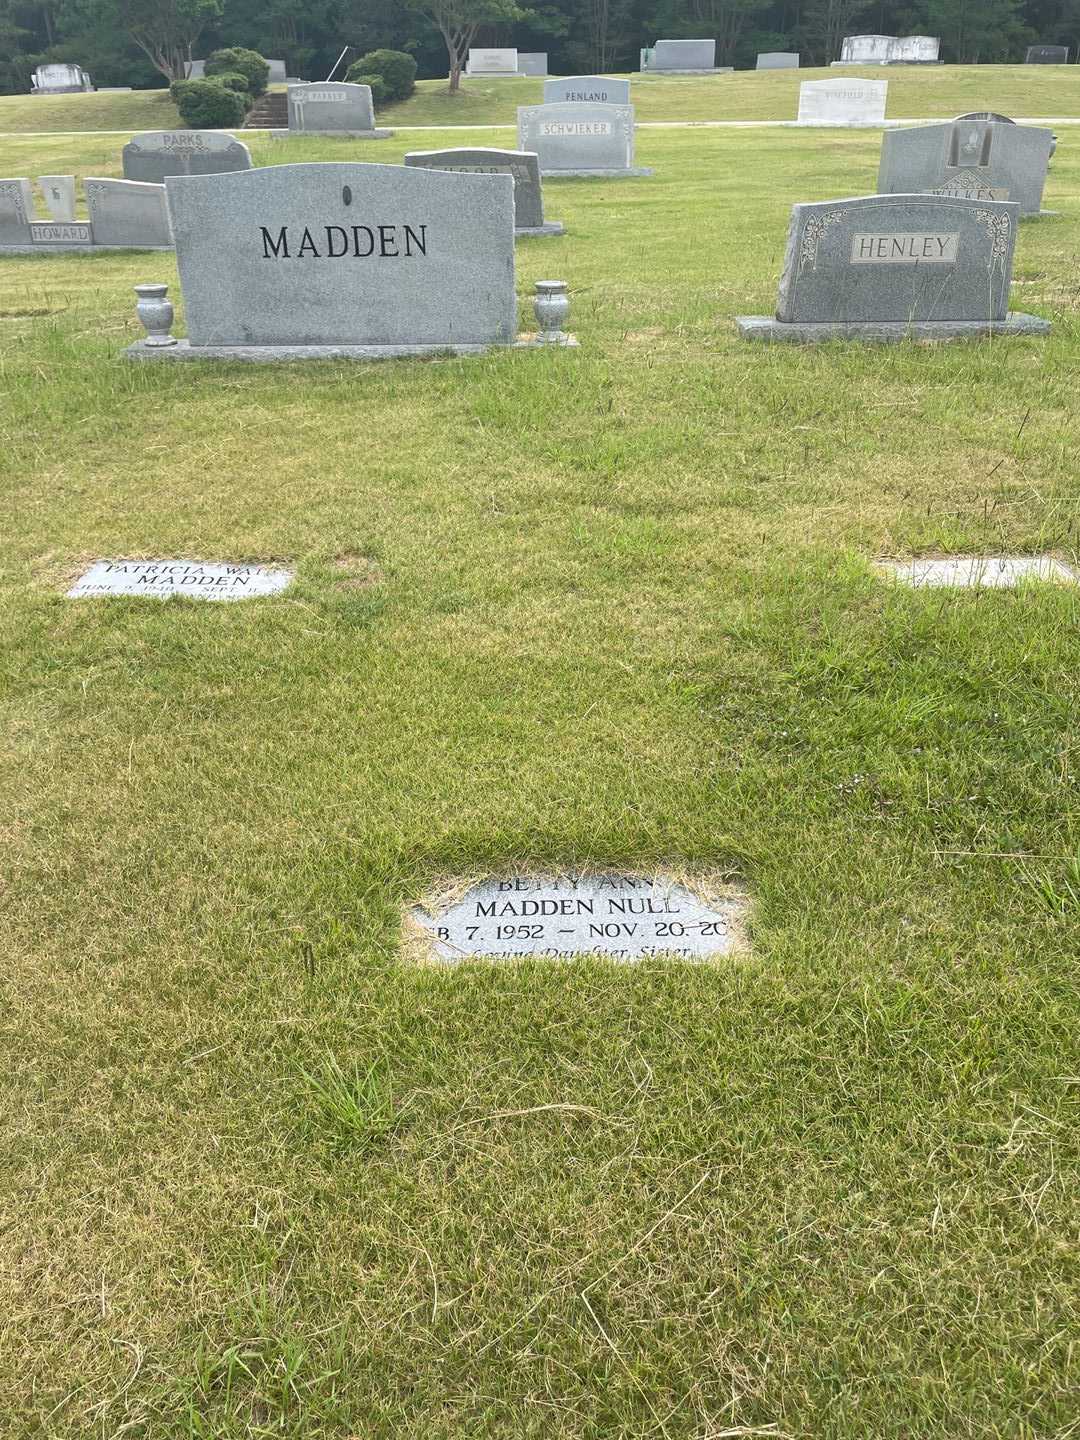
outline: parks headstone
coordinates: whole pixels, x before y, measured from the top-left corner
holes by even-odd
[[[544,104],[554,104],[563,102],[626,105],[630,104],[630,80],[601,76],[587,75],[551,78],[544,81]]]
[[[885,117],[888,82],[853,78],[802,82],[799,90],[798,121],[805,124],[824,124],[848,126],[881,124]]]
[[[466,74],[470,76],[484,75],[505,76],[518,74],[518,52],[516,48],[471,48],[468,52],[466,67]]]
[[[504,174],[453,174],[429,169],[357,163],[315,163],[269,166],[229,175],[170,177],[166,183],[191,354],[207,348],[374,347],[384,354],[415,346],[441,349],[513,343],[517,311],[514,281],[513,183]],[[274,354],[241,354],[237,358],[274,359]]]
[[[1054,136],[1049,129],[988,120],[963,120],[887,131],[883,136],[877,190],[883,194],[937,192],[974,198],[1017,201],[1022,215],[1039,214]]]
[[[538,154],[541,173],[545,175],[595,175],[612,177],[651,174],[649,170],[634,169],[634,107],[573,102],[518,108],[518,148]]]
[[[739,317],[737,325],[744,338],[807,341],[837,338],[889,339],[912,336],[949,338],[982,333],[1045,333],[1050,324],[1035,317],[1008,315],[1008,303],[1019,208],[1015,202],[971,201],[955,197],[905,194],[800,204],[793,207],[775,317]]]
[[[251,169],[251,155],[246,145],[226,133],[204,130],[144,132],[136,135],[122,148],[123,179],[161,185],[167,176],[223,173]]]
[[[793,52],[765,52],[757,54],[755,70],[763,70],[794,68],[799,68],[800,60],[800,54]]]
[[[1068,46],[1036,45],[1027,48],[1025,59],[1025,64],[1067,64],[1069,52]]]
[[[509,174],[514,182],[515,233],[521,235],[552,235],[564,233],[562,224],[555,222],[545,223],[539,162],[536,153],[479,147],[449,149],[407,153],[404,158],[405,166],[475,174]]]
[[[233,601],[276,594],[286,588],[293,578],[293,572],[256,565],[234,565],[182,560],[135,561],[131,560],[101,560],[91,566],[67,593],[67,598],[92,598],[114,596],[164,599],[176,594],[194,599],[216,601]]]
[[[86,199],[95,244],[104,246],[167,249],[173,245],[164,185],[117,179],[88,177],[85,182]]]
[[[567,959],[578,955],[601,954],[620,960],[637,960],[652,956],[703,959],[731,952],[739,943],[746,898],[726,894],[707,900],[673,879],[618,873],[521,875],[483,881],[449,904],[413,908],[409,919],[429,943],[431,957],[448,962],[474,957]]]
[[[537,77],[546,77],[548,73],[548,52],[522,52],[518,51],[518,73],[523,75]]]
[[[371,138],[384,138],[392,132],[376,129],[371,86],[344,82],[313,82],[307,84],[289,85],[287,92],[289,133],[332,134]]]

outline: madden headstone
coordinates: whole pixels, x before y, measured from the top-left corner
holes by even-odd
[[[536,152],[542,174],[607,175],[651,173],[634,170],[634,107],[572,102],[518,108],[518,149]]]
[[[363,137],[389,133],[376,131],[371,86],[342,82],[311,82],[287,87],[289,133],[339,134]]]
[[[885,118],[888,82],[853,78],[802,82],[799,89],[798,122],[805,124],[856,125],[879,125]]]
[[[814,340],[845,336],[878,339],[901,338],[907,334],[948,338],[985,332],[1046,333],[1049,323],[1029,316],[1008,315],[1008,302],[1019,210],[1016,202],[972,201],[954,197],[904,194],[799,204],[793,207],[775,317],[738,317],[737,325],[744,338]]]
[[[548,73],[548,52],[522,52],[518,51],[518,73],[523,75],[537,77],[546,77]]]
[[[482,881],[454,902],[432,909],[414,907],[410,919],[429,940],[433,956],[449,962],[474,957],[531,957],[557,959],[598,953],[622,960],[637,960],[657,955],[699,960],[731,952],[739,943],[746,900],[724,896],[710,902],[674,880],[617,873],[526,875]]]
[[[647,68],[653,72],[661,71],[680,72],[707,71],[715,68],[716,39],[660,39],[651,48]]]
[[[75,177],[70,175],[38,176],[38,182],[41,187],[50,217],[54,222],[70,223],[75,221]]]
[[[509,174],[514,182],[514,220],[516,234],[562,234],[563,226],[559,223],[545,224],[539,163],[537,155],[531,152],[477,147],[406,153],[403,161],[406,166],[476,174]]]
[[[146,132],[138,134],[122,148],[123,179],[161,185],[167,176],[225,173],[251,169],[251,157],[247,146],[226,133],[204,130]]]
[[[630,80],[610,77],[586,75],[553,78],[545,80],[543,100],[546,105],[564,102],[626,105],[630,104]]]
[[[193,599],[217,601],[232,601],[275,594],[286,588],[293,578],[293,571],[272,569],[258,565],[233,565],[180,560],[137,561],[130,560],[103,561],[93,564],[67,593],[67,598],[87,598],[111,596],[132,596],[163,599],[173,595],[183,595]]]
[[[1049,129],[993,121],[965,120],[888,131],[883,135],[877,188],[880,194],[931,192],[985,199],[1017,201],[1022,215],[1039,214],[1054,136]]]
[[[1069,52],[1068,46],[1036,45],[1027,48],[1025,59],[1025,64],[1067,64]]]
[[[95,245],[167,249],[173,246],[164,185],[117,179],[88,177],[84,183],[87,203]]]
[[[793,52],[765,52],[757,54],[755,70],[763,70],[793,68],[799,68],[800,60],[800,54]]]
[[[357,163],[312,163],[269,166],[229,175],[168,178],[166,185],[190,347],[370,346],[375,347],[510,344],[515,338],[513,183],[507,174],[450,174],[428,169]]]
[[[0,245],[28,246],[32,243],[30,225],[34,218],[34,209],[32,191],[29,180],[24,178],[0,179]]]
[[[471,48],[468,52],[466,67],[466,74],[470,76],[477,75],[494,75],[501,76],[517,74],[518,68],[518,51],[514,48]]]

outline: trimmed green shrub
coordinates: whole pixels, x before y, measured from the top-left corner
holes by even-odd
[[[354,74],[351,66],[347,74],[347,83],[367,85],[371,88],[373,106],[379,106],[387,102],[390,98],[388,88],[383,78],[376,74]]]
[[[246,113],[245,97],[213,80],[186,80],[175,82],[170,87],[170,93],[184,122],[191,128],[207,128],[228,129],[242,124]]]
[[[352,83],[371,83],[368,79],[357,79],[353,76],[381,76],[387,89],[386,100],[391,101],[403,100],[414,94],[417,63],[412,56],[405,53],[388,49],[377,49],[361,57],[350,67],[346,78]]]
[[[256,99],[267,91],[269,76],[269,63],[255,51],[240,47],[217,49],[206,61],[205,74],[208,79],[226,73],[240,73],[246,77],[250,94]]]
[[[239,72],[214,73],[212,78],[213,82],[246,96],[249,92],[248,78]]]

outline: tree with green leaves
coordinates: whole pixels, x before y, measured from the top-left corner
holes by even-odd
[[[427,18],[438,30],[446,46],[449,60],[449,93],[455,93],[459,90],[461,73],[477,32],[481,26],[507,25],[527,18],[529,11],[519,8],[514,0],[404,0],[406,7]]]
[[[185,63],[192,58],[193,46],[206,26],[222,15],[222,0],[104,0],[99,8],[104,12],[111,12],[159,72],[171,82],[183,79]]]

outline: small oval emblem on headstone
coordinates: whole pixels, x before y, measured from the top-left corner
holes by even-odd
[[[350,206],[352,201],[352,194],[351,187],[346,184],[343,188],[342,194],[343,202],[346,207]]]

